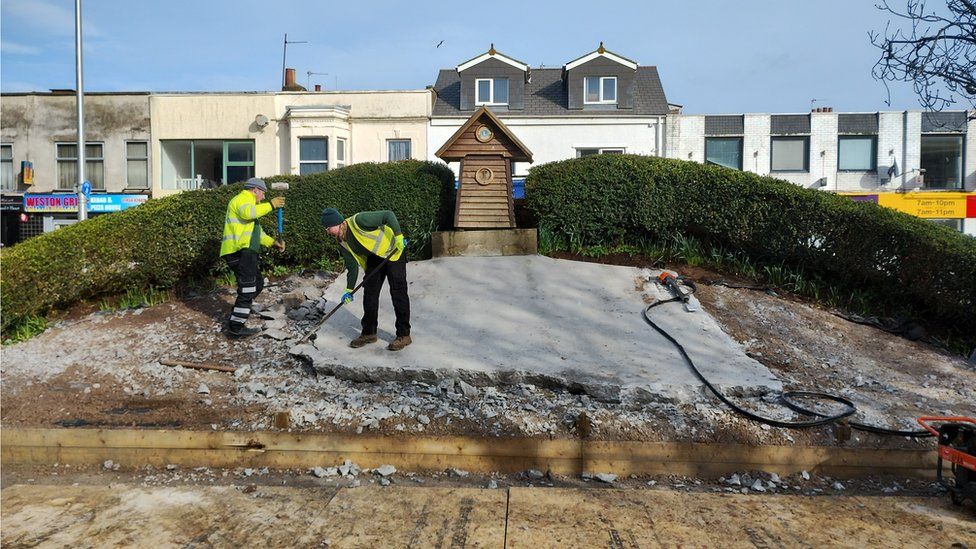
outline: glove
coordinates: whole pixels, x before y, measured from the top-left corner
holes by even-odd
[[[276,197],[272,198],[271,197],[270,202],[273,208],[278,209],[276,208],[281,208],[285,206],[285,198],[281,196]]]
[[[342,304],[346,304],[352,302],[354,299],[354,297],[351,289],[347,288],[345,292],[342,296],[341,301]]]
[[[404,238],[405,237],[401,234],[395,236],[394,242],[394,246],[398,251],[402,252],[406,247],[408,243],[408,240]]]
[[[273,245],[276,248],[281,252],[285,252],[285,242],[282,240],[276,240]]]

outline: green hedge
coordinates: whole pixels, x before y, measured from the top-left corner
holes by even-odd
[[[227,201],[242,189],[241,184],[210,190],[194,191],[148,202],[136,208],[98,217],[27,240],[1,252],[0,299],[3,331],[24,319],[95,297],[151,287],[168,288],[185,279],[209,275],[219,261],[219,249]],[[309,176],[276,176],[267,181],[289,181],[285,214],[286,253],[275,258],[280,263],[309,265],[324,257],[338,257],[337,245],[326,237],[319,220],[323,206],[337,207],[345,216],[362,210],[385,209],[395,210],[410,244],[411,256],[422,255],[427,249],[430,231],[451,218],[454,176],[446,165],[415,161],[380,164],[365,163]],[[275,235],[277,218],[272,214],[261,219],[266,233]]]
[[[976,334],[976,239],[912,216],[869,203],[856,202],[846,197],[804,188],[785,181],[721,167],[686,161],[627,155],[602,155],[547,164],[532,169],[526,181],[526,206],[543,230],[548,231],[559,245],[569,248],[619,244],[637,244],[684,234],[744,255],[761,265],[784,265],[822,277],[842,289],[868,291],[880,313],[906,314],[964,337]]]

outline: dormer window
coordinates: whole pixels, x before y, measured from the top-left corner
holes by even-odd
[[[617,100],[617,77],[603,77],[589,76],[584,78],[584,104],[616,104]]]
[[[478,106],[509,105],[509,78],[488,78],[486,79],[476,79],[475,83],[476,91],[476,99],[475,104]]]

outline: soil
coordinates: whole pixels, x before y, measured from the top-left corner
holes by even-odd
[[[151,308],[106,313],[92,312],[70,316],[34,339],[2,348],[0,420],[3,426],[68,427],[138,427],[231,430],[273,429],[273,413],[288,412],[290,430],[323,432],[487,436],[578,437],[577,420],[584,412],[590,423],[588,436],[601,440],[732,442],[752,444],[825,444],[920,448],[932,441],[856,433],[848,440],[838,439],[832,427],[802,430],[767,428],[736,416],[707,394],[690,403],[596,402],[586,396],[527,385],[482,387],[472,393],[453,381],[436,385],[414,382],[359,383],[318,374],[288,352],[292,343],[262,336],[231,343],[220,334],[220,325],[233,300],[233,291],[224,287],[204,296],[173,300]],[[851,322],[792,296],[772,295],[760,291],[701,284],[697,295],[706,309],[747,352],[777,374],[788,389],[824,389],[853,399],[863,421],[891,428],[917,428],[913,419],[923,414],[976,415],[976,367],[923,342],[913,342],[875,328]],[[296,290],[325,287],[335,275],[305,273],[272,283],[257,301],[270,308]],[[195,362],[215,362],[240,368],[234,374],[165,367],[157,361],[164,357]],[[772,397],[739,399],[744,406],[779,417],[792,418]],[[669,266],[700,281],[718,281],[722,276],[699,268]],[[289,321],[284,330],[294,338],[310,325]],[[611,260],[633,264],[633,258],[625,256]]]

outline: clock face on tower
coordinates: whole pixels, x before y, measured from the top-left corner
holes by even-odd
[[[485,143],[492,139],[493,135],[492,131],[487,126],[483,125],[477,129],[476,133],[476,137],[480,142]]]

